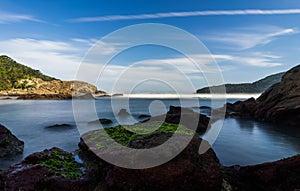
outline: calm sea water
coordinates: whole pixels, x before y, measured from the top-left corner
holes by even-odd
[[[35,101],[13,100],[0,100],[0,123],[4,125],[12,131],[17,137],[25,142],[24,154],[11,158],[0,159],[0,168],[5,169],[10,165],[18,162],[29,154],[53,147],[59,147],[70,152],[78,149],[79,135],[73,115],[72,105],[72,101]],[[221,161],[225,165],[246,165],[272,161],[291,156],[300,153],[300,129],[281,126],[276,126],[271,124],[256,122],[249,120],[228,118],[224,122],[223,127],[213,147]],[[179,99],[161,99],[159,103],[164,103],[164,107],[151,107],[151,103],[158,99],[144,99],[132,98],[130,101],[130,112],[136,117],[141,114],[156,113],[154,114],[164,113],[170,105],[180,106]],[[99,117],[113,119],[113,125],[118,124],[111,111],[112,111],[110,98],[104,98],[95,101],[96,109]],[[211,106],[210,99],[200,99],[199,101],[201,106]],[[56,124],[68,124],[72,126],[63,128],[45,128]],[[237,99],[231,99],[227,102],[233,102]],[[193,102],[191,101],[189,107],[193,107]],[[208,113],[204,109],[201,113]]]

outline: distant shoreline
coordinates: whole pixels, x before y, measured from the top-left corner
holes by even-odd
[[[194,98],[211,99],[245,99],[252,98],[257,98],[262,94],[125,94],[121,95],[116,95],[118,96],[110,95],[104,95],[106,96],[101,95],[101,96],[97,95],[93,95],[95,99],[112,98],[110,97],[119,98],[126,98],[147,99],[155,99],[153,98],[160,99],[190,99]],[[47,96],[42,99],[34,98],[30,99],[30,97],[26,99],[18,98],[20,96],[12,96],[6,95],[8,96],[0,95],[0,100],[17,100],[15,99],[21,100],[71,100],[72,98],[73,97],[69,97],[66,99],[62,99],[64,98],[57,99],[56,96],[51,96],[47,97]]]
[[[116,97],[133,98],[147,98],[151,99],[151,98],[170,99],[177,99],[181,98],[186,99],[191,98],[195,98],[214,99],[247,99],[252,97],[256,99],[257,98],[262,94],[123,94],[122,96],[118,96]],[[103,97],[96,97],[96,99],[100,99]]]

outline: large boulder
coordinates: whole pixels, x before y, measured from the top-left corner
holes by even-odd
[[[52,149],[32,154],[27,157],[20,163],[12,166],[3,172],[3,179],[5,186],[5,191],[15,191],[19,190],[30,191],[59,191],[63,190],[68,191],[86,191],[93,190],[95,186],[92,182],[93,178],[92,174],[89,170],[84,171],[82,164],[76,162],[71,154],[57,148],[52,148]]]
[[[88,159],[89,163],[93,163],[103,173],[98,178],[98,187],[110,191],[122,190],[127,191],[141,191],[160,190],[169,191],[212,190],[221,190],[223,179],[223,171],[222,166],[219,161],[214,152],[211,148],[203,154],[199,154],[199,147],[201,143],[208,145],[208,143],[200,138],[198,134],[195,135],[185,149],[174,158],[164,164],[152,168],[140,169],[128,169],[113,165],[106,162],[99,157],[94,153],[110,154],[118,157],[122,151],[104,147],[106,146],[102,143],[108,139],[100,134],[97,134],[104,130],[98,130],[84,134],[79,145],[81,149],[81,155],[83,159]],[[119,142],[127,147],[139,149],[146,149],[155,147],[163,143],[172,136],[176,136],[176,142],[169,141],[169,146],[176,150],[179,140],[184,137],[188,133],[193,131],[187,129],[185,130],[181,129],[178,134],[173,134],[171,129],[181,126],[163,123],[163,127],[147,136],[137,136],[123,129],[119,126],[106,129],[107,133],[115,137],[115,141]],[[157,160],[154,152],[153,155],[149,156],[148,160]],[[136,124],[131,128],[137,129],[145,123]],[[166,149],[166,153],[173,152]],[[154,122],[150,122],[152,128]]]
[[[280,83],[276,84],[271,87],[257,99],[257,105],[255,113],[255,118],[257,119],[275,122],[278,123],[282,123],[293,126],[299,126],[300,122],[300,65],[290,70],[282,77],[282,81]]]
[[[256,109],[257,103],[255,99],[254,98],[250,98],[245,101],[238,101],[232,104],[233,103],[227,103],[226,106],[226,116],[242,117],[247,118],[253,118]]]
[[[227,115],[230,116],[248,117],[253,118],[257,120],[285,124],[289,126],[299,126],[300,122],[300,65],[290,70],[283,75],[281,82],[273,85],[267,90],[256,100],[252,98],[245,101],[239,101],[233,104],[227,104]]]
[[[19,140],[16,136],[15,136],[6,128],[0,124],[0,158],[2,157],[16,155],[16,154],[20,154],[23,152],[24,146],[24,142]]]
[[[2,174],[3,172],[0,168],[0,191],[4,191],[4,184]]]
[[[300,155],[270,163],[266,163],[258,165],[242,167],[238,166],[228,167],[226,170],[228,174],[229,181],[233,187],[237,190],[250,191],[254,190],[263,191],[283,191],[281,190],[290,191],[295,191],[300,189]]]
[[[167,123],[176,124],[180,124],[186,126],[186,127],[194,130],[198,133],[204,133],[209,126],[210,117],[209,119],[206,115],[205,115],[194,112],[192,109],[174,106],[170,106],[169,110],[166,114],[158,116],[150,117],[152,118],[145,120],[148,121],[163,121]]]

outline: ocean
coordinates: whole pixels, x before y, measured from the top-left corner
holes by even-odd
[[[60,101],[52,100],[0,100],[0,123],[12,131],[12,133],[25,142],[24,154],[12,157],[0,159],[0,169],[5,169],[9,166],[20,161],[31,153],[54,147],[58,147],[70,152],[77,150],[80,137],[73,114],[72,104],[72,100],[64,100]],[[250,165],[274,161],[300,153],[300,129],[243,119],[229,118],[224,120],[223,126],[216,140],[212,146],[223,165]],[[171,105],[176,106],[180,106],[180,99],[167,96],[163,98],[147,96],[134,97],[128,98],[131,113],[138,121],[138,116],[144,114],[158,114],[166,112]],[[111,102],[111,98],[98,98],[95,102],[96,111],[99,118],[104,118],[111,119],[113,123],[105,126],[113,126],[119,124],[112,111]],[[193,108],[194,111],[209,115],[210,111],[193,107],[195,102],[195,97],[189,102],[190,97],[184,97],[188,107]],[[206,97],[197,98],[201,106],[207,106],[211,107],[211,99]],[[233,102],[244,99],[249,96],[228,97],[227,102]],[[68,124],[69,126],[53,128],[46,128],[58,124]],[[123,122],[128,124],[136,122],[126,119]],[[122,98],[113,98],[116,99],[124,99]]]

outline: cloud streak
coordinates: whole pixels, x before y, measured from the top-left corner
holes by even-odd
[[[0,12],[0,24],[16,22],[28,21],[37,22],[44,22],[40,20],[31,15],[23,14],[19,14],[4,12]]]
[[[129,20],[150,19],[168,18],[181,17],[185,17],[206,16],[225,16],[246,15],[281,15],[300,14],[300,9],[292,9],[272,10],[248,9],[249,10],[223,10],[205,11],[201,11],[181,12],[177,12],[157,13],[149,14],[127,15],[113,15],[94,17],[83,17],[71,19],[68,21],[73,22],[91,22],[112,21]]]
[[[230,49],[235,48],[233,49],[244,50],[252,48],[253,48],[259,45],[265,45],[270,43],[278,38],[282,36],[290,35],[299,33],[297,29],[289,28],[282,28],[263,26],[257,26],[255,30],[256,31],[251,30],[229,31],[228,32],[216,33],[207,37],[206,36],[206,40],[211,41],[222,43],[229,45]]]

